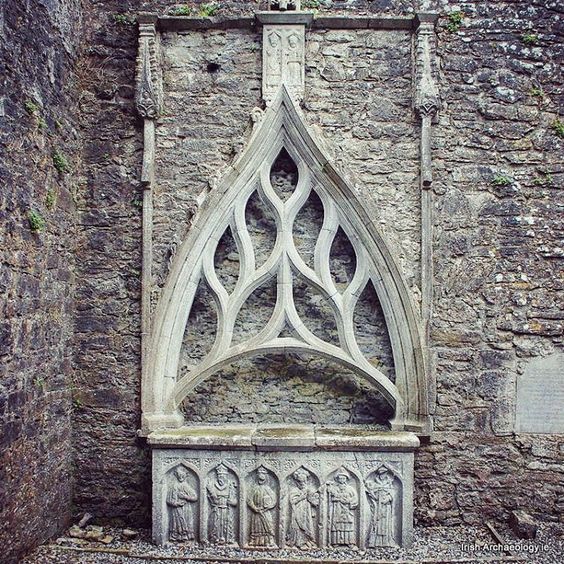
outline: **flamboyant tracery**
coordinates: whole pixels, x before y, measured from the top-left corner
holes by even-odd
[[[174,427],[183,423],[177,406],[197,385],[223,367],[239,359],[289,351],[313,354],[341,364],[377,388],[395,410],[394,427],[423,431],[427,422],[427,407],[425,373],[420,339],[418,315],[399,272],[384,242],[353,192],[331,165],[307,126],[290,93],[282,85],[278,95],[263,115],[246,148],[202,207],[187,238],[177,253],[155,315],[151,339],[150,365],[144,384],[144,423],[147,428]],[[365,358],[358,345],[355,333],[354,314],[358,299],[368,284],[372,284],[381,302],[392,345],[396,377],[395,384]],[[184,333],[197,288],[204,281],[217,305],[217,329],[213,346],[201,361],[181,371],[179,360]],[[330,343],[314,334],[300,316],[296,307],[294,285],[297,277],[316,290],[331,308],[338,332],[338,343]],[[234,343],[233,335],[239,312],[254,291],[274,280],[276,284],[276,300],[272,314],[260,332]],[[265,261],[258,263],[247,221],[247,205],[258,195],[275,220],[276,236],[273,248]],[[296,248],[293,223],[313,192],[322,201],[323,223],[314,246],[312,263]],[[356,268],[348,286],[336,285],[330,271],[330,251],[338,230],[342,230],[354,249]],[[236,242],[240,265],[238,278],[231,289],[221,282],[215,260],[218,243],[228,231]],[[270,174],[278,158],[286,154],[297,170],[295,185],[278,186]]]

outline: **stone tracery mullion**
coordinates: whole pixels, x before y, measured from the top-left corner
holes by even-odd
[[[256,263],[253,245],[246,223],[245,216],[245,212],[249,197],[239,201],[235,208],[231,228],[235,240],[238,248],[240,264],[240,271],[238,280],[232,294],[237,294],[240,288],[244,286],[247,280],[251,278],[256,269]]]
[[[330,270],[330,251],[339,226],[337,213],[335,203],[321,190],[319,194],[324,207],[324,221],[314,251],[314,269],[321,279],[324,286],[330,289],[330,295],[337,294],[338,290],[333,281]]]

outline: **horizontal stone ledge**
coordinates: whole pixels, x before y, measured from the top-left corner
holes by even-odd
[[[176,429],[154,431],[147,436],[147,443],[154,448],[178,448],[212,450],[300,451],[304,452],[321,450],[330,451],[410,452],[417,448],[420,443],[418,438],[414,433],[401,431],[376,431],[365,427],[300,425],[244,425],[207,426],[187,426]]]
[[[293,20],[276,18],[282,15],[271,12],[267,18],[262,13],[255,16],[225,17],[159,16],[157,20],[157,26],[160,31],[173,31],[177,32],[216,29],[256,29],[266,23],[279,25],[288,24],[304,24],[313,29],[322,30],[372,29],[391,30],[403,30],[412,31],[418,26],[415,16],[384,16],[380,17],[368,16],[316,16],[305,12],[302,18],[297,18],[297,13]]]

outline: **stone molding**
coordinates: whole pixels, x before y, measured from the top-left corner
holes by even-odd
[[[421,321],[406,284],[376,224],[367,214],[353,190],[329,161],[284,84],[257,125],[245,150],[225,174],[223,180],[210,195],[195,218],[192,229],[177,251],[172,267],[156,309],[142,390],[143,428],[147,430],[182,426],[182,419],[178,407],[186,395],[208,376],[234,360],[272,352],[291,351],[314,353],[344,365],[376,387],[395,409],[392,429],[429,433],[426,372],[422,354]],[[373,284],[380,300],[390,335],[396,373],[396,385],[364,358],[356,343],[352,321],[355,304],[362,290],[369,282]],[[204,360],[178,380],[179,360],[183,337],[193,299],[200,279],[205,279],[214,294],[219,311],[218,332],[214,346]],[[340,346],[331,345],[314,336],[304,325],[296,312],[291,291],[293,269],[325,296],[335,314],[339,330]],[[233,325],[239,309],[249,295],[266,279],[275,275],[279,277],[279,295],[272,318],[258,335],[241,344],[231,345]],[[244,222],[244,211],[247,200],[256,189],[277,212],[278,235],[275,250],[263,267],[255,268],[252,245]],[[316,250],[315,269],[309,268],[297,253],[288,228],[314,186],[324,205],[326,217]],[[349,238],[356,252],[358,268],[350,286],[341,294],[335,289],[327,264],[332,241],[339,226]],[[219,282],[213,268],[213,259],[218,241],[229,226],[232,230],[242,257],[242,275],[231,297]],[[283,147],[298,166],[300,177],[295,193],[285,204],[276,195],[269,181],[269,169]],[[286,325],[290,326],[299,337],[278,337]]]
[[[413,31],[416,27],[416,19],[412,16],[386,16],[338,15],[332,16],[306,13],[302,22],[312,29],[333,29],[337,30],[352,29],[372,29]],[[252,30],[262,23],[255,16],[213,17],[215,18],[203,17],[159,16],[158,21],[158,29],[166,32],[213,29],[247,29]],[[267,13],[272,15],[272,11]]]
[[[168,448],[201,449],[207,448],[237,450],[274,450],[282,448],[289,451],[337,450],[381,452],[411,452],[419,446],[420,442],[416,435],[410,432],[374,431],[362,426],[339,426],[290,424],[280,425],[275,424],[261,425],[230,424],[218,426],[186,426],[178,429],[155,431],[147,435],[147,443],[154,448]]]

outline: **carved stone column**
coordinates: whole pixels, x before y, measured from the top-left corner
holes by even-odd
[[[305,45],[305,28],[313,19],[313,13],[294,11],[272,11],[257,13],[257,19],[263,26],[263,97],[268,106],[284,84],[294,101],[299,103],[303,99],[305,86],[305,65],[304,61]]]
[[[151,311],[150,300],[152,280],[152,233],[153,213],[152,190],[154,182],[155,142],[155,121],[160,114],[162,102],[161,87],[157,54],[158,50],[156,26],[157,18],[156,14],[142,14],[138,17],[139,27],[139,43],[138,48],[135,102],[137,111],[144,121],[144,142],[141,180],[144,190],[143,194],[142,245],[142,370],[146,371],[147,364],[146,360],[151,324]]]
[[[415,80],[414,107],[421,121],[420,162],[420,176],[422,215],[422,314],[425,325],[425,332],[428,342],[432,305],[433,272],[432,259],[432,193],[431,189],[433,178],[431,148],[432,122],[436,119],[440,104],[439,93],[436,78],[437,74],[436,53],[436,37],[434,27],[438,17],[437,13],[418,13],[416,19],[417,26],[415,37]]]

